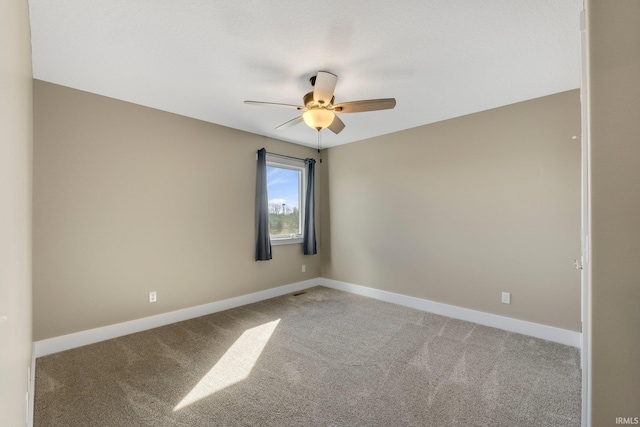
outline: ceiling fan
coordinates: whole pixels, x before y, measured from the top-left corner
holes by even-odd
[[[310,82],[314,89],[303,96],[303,106],[288,104],[246,100],[244,104],[292,108],[304,112],[302,115],[286,122],[276,128],[276,130],[286,129],[304,121],[310,127],[320,131],[326,127],[337,135],[344,129],[345,125],[336,113],[354,113],[389,109],[393,109],[396,104],[395,98],[388,98],[365,100],[346,102],[334,105],[334,91],[337,80],[337,75],[324,71],[319,71],[316,76],[310,77]]]

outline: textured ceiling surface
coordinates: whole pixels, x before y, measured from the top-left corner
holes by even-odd
[[[392,2],[380,0],[331,0],[304,2],[297,0],[252,0],[240,2],[211,0],[30,0],[34,78],[262,135],[309,146],[317,145],[317,132],[302,123],[288,129],[275,131],[275,127],[299,115],[296,110],[246,105],[244,99],[302,105],[302,96],[312,89],[308,79],[321,69],[338,75],[335,103],[365,99],[395,97],[398,105],[392,110],[340,115],[346,127],[338,136],[326,130],[322,133],[324,147],[343,144],[580,87],[580,14],[583,0],[441,0]]]

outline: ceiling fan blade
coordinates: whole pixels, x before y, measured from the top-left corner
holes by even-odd
[[[341,113],[352,113],[372,111],[389,109],[393,109],[396,105],[396,101],[395,98],[386,98],[382,99],[363,100],[342,103],[334,106],[334,111]]]
[[[247,100],[243,102],[246,103],[244,104],[263,106],[272,106],[290,108],[300,110],[306,110],[307,108],[303,106],[300,106],[291,104],[277,103],[269,102],[253,101]]]
[[[334,115],[334,119],[330,125],[328,127],[329,130],[336,134],[340,133],[345,127],[345,125],[340,118],[336,115]]]
[[[299,123],[303,122],[303,120],[302,116],[300,116],[290,120],[275,128],[277,130],[281,130],[289,128]]]
[[[313,94],[313,98],[316,103],[325,105],[330,103],[332,100],[337,80],[337,76],[331,73],[323,71],[319,71],[315,79],[314,89]]]

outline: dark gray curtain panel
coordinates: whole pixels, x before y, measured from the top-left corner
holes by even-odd
[[[257,151],[256,195],[255,198],[256,224],[256,245],[255,260],[259,261],[272,260],[272,250],[269,232],[269,219],[268,206],[267,183],[266,148],[263,148]]]
[[[315,178],[314,174],[315,168],[315,160],[308,157],[305,161],[307,180],[305,199],[305,208],[303,230],[303,251],[304,255],[312,255],[317,254],[315,224]]]

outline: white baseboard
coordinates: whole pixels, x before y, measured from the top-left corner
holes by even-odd
[[[122,336],[182,321],[233,308],[313,287],[319,285],[381,300],[445,316],[459,319],[518,333],[579,348],[581,344],[581,333],[521,320],[445,304],[391,292],[324,278],[315,278],[241,296],[130,321],[33,342],[33,359],[39,357]],[[32,378],[35,378],[35,361],[32,368]]]
[[[581,333],[554,327],[507,317],[441,303],[353,284],[324,278],[318,278],[317,283],[323,286],[360,295],[441,315],[526,335],[574,347],[581,348]]]
[[[157,315],[120,323],[47,339],[34,342],[34,359],[43,356],[118,337],[182,321],[229,309],[245,305],[305,289],[319,285],[319,278],[316,278],[249,294]]]

